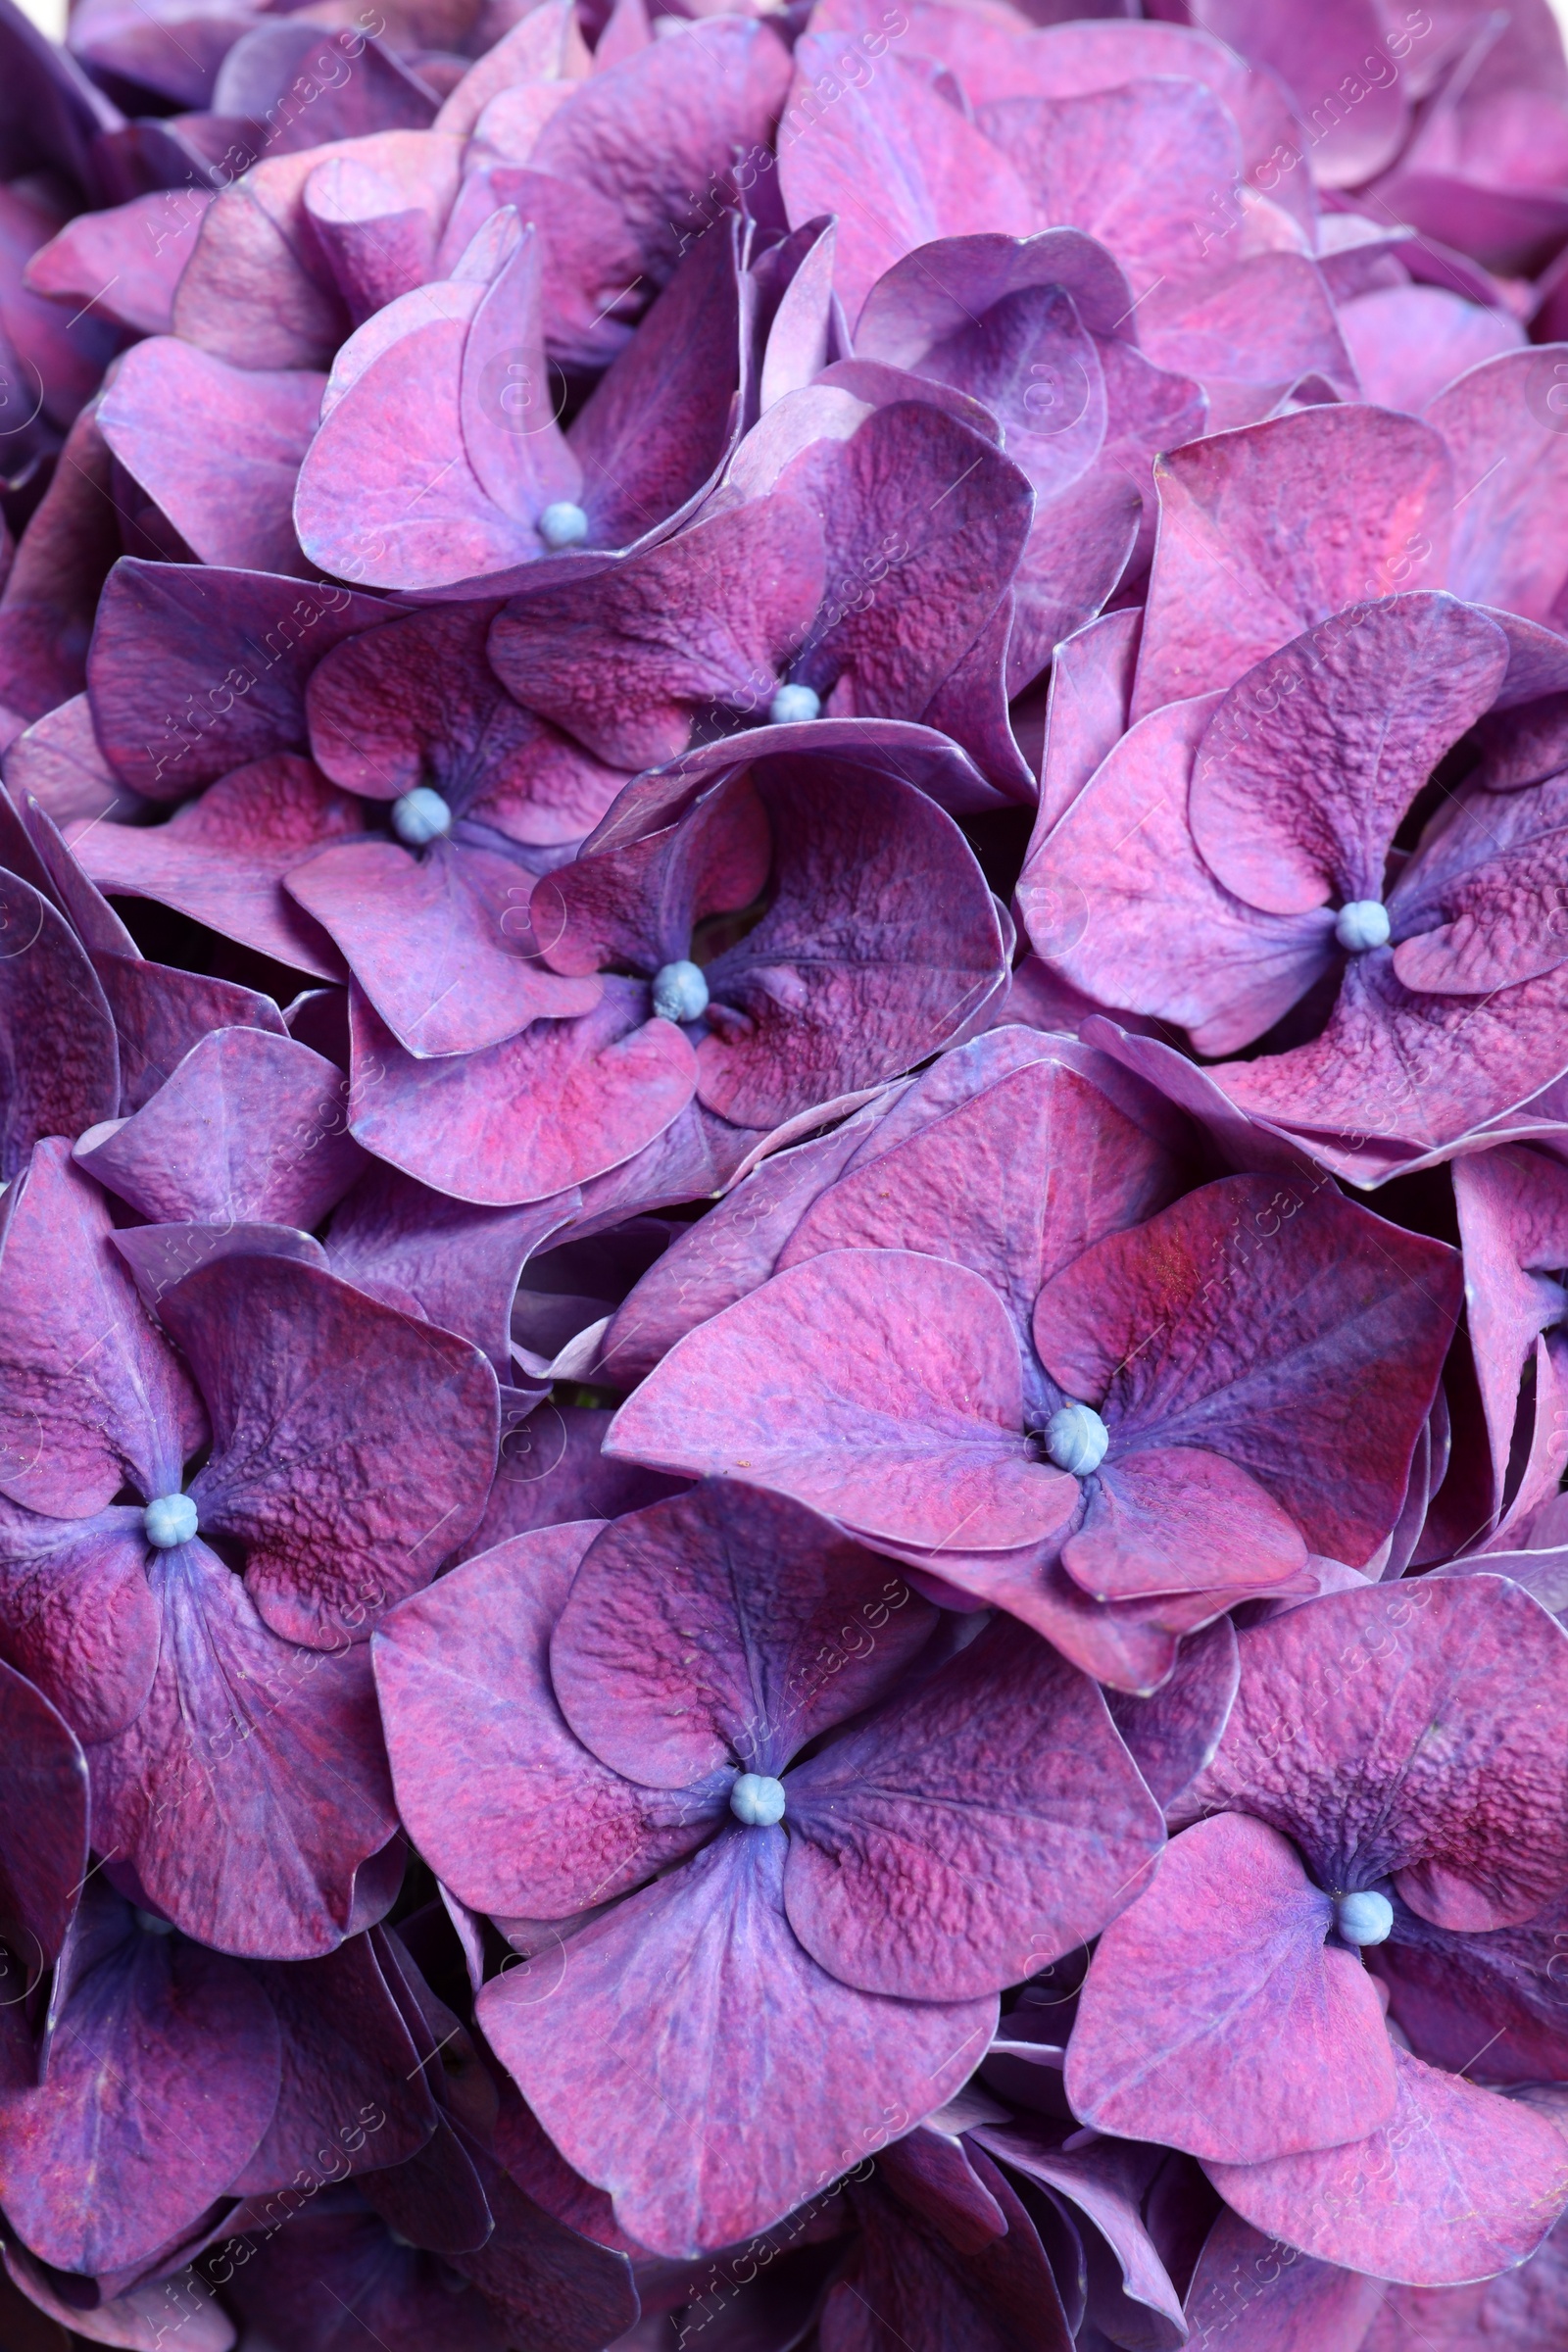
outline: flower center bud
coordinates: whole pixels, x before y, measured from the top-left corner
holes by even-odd
[[[783,1819],[786,1811],[786,1793],[783,1784],[777,1779],[752,1773],[743,1773],[736,1780],[731,1789],[730,1808],[735,1818],[746,1826],[774,1826]]]
[[[191,1497],[181,1492],[148,1501],[143,1510],[144,1532],[149,1543],[158,1549],[174,1548],[190,1541],[198,1534],[199,1521],[197,1509]]]
[[[1088,1476],[1100,1467],[1110,1443],[1107,1428],[1098,1411],[1084,1403],[1074,1402],[1062,1406],[1050,1417],[1043,1432],[1046,1454],[1056,1467],[1077,1477]]]
[[[1374,1890],[1341,1893],[1335,1897],[1335,1927],[1343,1941],[1359,1947],[1379,1944],[1388,1938],[1394,1923],[1393,1907],[1387,1896]]]
[[[696,1022],[709,1007],[709,990],[703,970],[693,961],[682,959],[668,963],[660,969],[653,982],[653,1009],[656,1016],[679,1025]]]
[[[1392,933],[1387,907],[1379,901],[1349,902],[1340,909],[1335,925],[1335,936],[1340,946],[1354,955],[1387,946]]]
[[[782,724],[809,721],[819,716],[821,706],[819,695],[807,684],[783,684],[772,699],[768,712],[769,722]]]
[[[421,847],[450,832],[453,820],[450,806],[440,793],[427,786],[417,786],[394,802],[391,812],[392,827],[399,840],[411,847]]]
[[[570,501],[552,502],[539,515],[536,527],[546,546],[553,550],[561,550],[580,544],[588,535],[589,519],[584,510]]]

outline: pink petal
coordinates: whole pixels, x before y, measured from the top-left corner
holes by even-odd
[[[1397,2101],[1394,2057],[1375,1984],[1356,1954],[1324,1943],[1334,1915],[1329,1896],[1310,1884],[1287,1839],[1241,1814],[1221,1814],[1200,1823],[1171,1843],[1150,1887],[1104,1932],[1091,1964],[1068,2047],[1066,2084],[1073,2109],[1101,2131],[1176,2144],[1228,2168],[1352,2142],[1393,2121]]]
[[[1434,2070],[1396,2049],[1400,2105],[1391,2122],[1362,2141],[1251,2166],[1218,2164],[1205,2168],[1229,2204],[1255,2228],[1325,2261],[1415,2285],[1448,2285],[1490,2276],[1530,2256],[1568,2201],[1568,2148],[1556,2128],[1530,2108]]]
[[[1102,1467],[1083,1524],[1062,1546],[1062,1564],[1081,1587],[1100,1602],[1134,1600],[1170,1592],[1222,1591],[1227,1585],[1249,1592],[1295,1575],[1305,1563],[1307,1547],[1295,1523],[1260,1483],[1223,1455],[1196,1447],[1156,1446],[1117,1454]]]
[[[579,1522],[514,1539],[462,1567],[397,1610],[378,1629],[372,1650],[399,1807],[421,1853],[461,1900],[500,1915],[564,1919],[645,1880],[703,1841],[721,1818],[727,1789],[656,1791],[622,1777],[582,1746],[559,1710],[549,1674],[550,1640],[580,1560],[599,1530],[597,1522]],[[536,1993],[547,1973],[558,1981],[561,1954],[548,1948],[532,1979]]]
[[[1448,444],[1457,493],[1450,579],[1455,592],[1478,602],[1502,606],[1530,619],[1548,621],[1568,568],[1568,536],[1558,518],[1558,483],[1568,482],[1568,457],[1555,411],[1547,403],[1568,347],[1561,344],[1503,353],[1473,368],[1428,405],[1427,420]]]

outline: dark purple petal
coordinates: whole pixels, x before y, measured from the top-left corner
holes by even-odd
[[[888,1700],[864,1723],[788,1776],[790,1841],[783,1890],[790,1923],[805,1947],[843,1983],[922,1999],[961,1999],[1024,1978],[1092,1937],[1137,1893],[1164,1839],[1160,1816],[1109,1722],[1100,1692],[1038,1637],[1002,1619],[917,1691]]]
[[[44,1694],[7,1665],[0,1668],[0,1755],[13,1800],[0,1831],[0,1918],[8,1934],[29,1939],[23,1957],[40,1965],[59,1953],[87,1866],[87,1783],[85,1762],[74,1735]]]
[[[777,1775],[808,1740],[880,1697],[925,1642],[936,1619],[886,1562],[845,1540],[794,1503],[740,1488],[712,1486],[636,1513],[603,1532],[585,1554],[550,1643],[550,1676],[568,1725],[602,1762],[644,1787],[686,1789],[739,1757],[748,1771]]]
[[[1306,2256],[1257,2230],[1224,2208],[1206,2237],[1184,2305],[1193,2339],[1203,2348],[1222,2340],[1235,2352],[1359,2352],[1385,2293],[1382,2281]]]
[[[161,1315],[197,1373],[212,1415],[215,1454],[191,1486],[203,1522],[245,1543],[247,1591],[271,1631],[314,1648],[332,1648],[351,1601],[374,1612],[427,1582],[478,1519],[492,1473],[497,1440],[496,1380],[484,1356],[466,1341],[397,1312],[311,1265],[269,1256],[220,1258],[193,1273],[162,1301]]]
[[[42,1144],[10,1198],[0,1252],[0,1355],[6,1381],[0,1403],[0,1488],[17,1501],[65,1516],[83,1517],[107,1505],[128,1476],[148,1499],[179,1489],[183,1462],[206,1437],[206,1416],[188,1374],[147,1316],[128,1276],[109,1243],[111,1222],[97,1187],[71,1164],[68,1145],[57,1140]]]
[[[74,1137],[119,1110],[119,1054],[111,1011],[89,959],[60,912],[34,888],[12,873],[0,872],[0,1057],[7,1079],[0,1110],[0,1178],[9,1184],[22,1172],[36,1143],[48,1135]]]

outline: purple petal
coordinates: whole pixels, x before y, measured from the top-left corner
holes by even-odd
[[[790,1839],[783,1889],[790,1924],[806,1948],[843,1983],[920,1999],[961,1999],[1020,1980],[1098,1934],[1136,1891],[1164,1839],[1160,1816],[1111,1726],[1097,1689],[1025,1629],[1000,1620],[945,1670],[908,1696],[895,1698],[788,1776]]]
[[[1337,897],[1343,902],[1380,900],[1394,831],[1443,756],[1492,705],[1507,664],[1507,644],[1495,624],[1445,595],[1420,592],[1339,614],[1252,667],[1224,697],[1208,721],[1193,770],[1189,814],[1197,847],[1221,884],[1253,906],[1281,915],[1306,912]]]
[[[1439,286],[1394,285],[1369,290],[1341,308],[1340,325],[1369,403],[1419,415],[1446,385],[1473,367],[1522,345],[1522,329],[1507,314],[1480,306]]]
[[[92,2274],[119,2271],[166,2242],[172,2230],[195,2221],[233,2179],[261,2137],[277,2097],[279,2034],[266,1995],[238,1963],[173,1935],[145,1932],[117,1895],[90,1886],[63,1958],[63,1983],[56,1987],[43,2086],[10,2103],[3,2123],[8,2215],[33,2253],[61,2269]],[[211,2097],[214,2067],[221,2069],[222,2097]]]
[[[55,1139],[40,1145],[10,1198],[0,1253],[0,1358],[6,1377],[0,1407],[0,1491],[32,1508],[79,1518],[108,1505],[128,1475],[149,1498],[179,1489],[183,1461],[203,1443],[207,1418],[186,1371],[145,1314],[131,1281],[109,1244],[111,1222],[97,1187],[72,1166],[67,1143]]]
[[[1289,917],[1262,913],[1223,889],[1197,853],[1183,808],[1195,760],[1216,706],[1206,697],[1152,711],[1120,740],[1030,859],[1019,885],[1019,907],[1032,943],[1053,971],[1102,1004],[1181,1023],[1205,1054],[1232,1050],[1265,1032],[1331,966],[1333,918],[1325,909]]]
[[[41,1961],[52,1961],[59,1953],[87,1866],[87,1783],[85,1762],[74,1734],[44,1695],[11,1667],[0,1667],[0,1751],[9,1788],[15,1791],[12,1809],[0,1830],[0,1914],[12,1934],[19,1930],[33,1942]]]
[[[99,412],[99,427],[115,455],[202,562],[291,573],[305,569],[294,533],[291,505],[299,466],[317,424],[324,378],[304,370],[263,371],[236,368],[172,337],[155,337],[127,352]]]
[[[1242,1683],[1220,1750],[1195,1787],[1190,1802],[1237,1803],[1295,1838],[1326,1884],[1367,1886],[1392,1878],[1402,1899],[1430,1923],[1466,1933],[1526,1921],[1559,1890],[1568,1868],[1568,1827],[1530,1795],[1551,1764],[1556,1690],[1568,1688],[1568,1634],[1527,1593],[1504,1578],[1481,1575],[1340,1592],[1241,1635]]]
[[[534,878],[509,857],[465,841],[437,840],[418,858],[396,842],[362,841],[327,847],[289,873],[286,889],[341,949],[366,995],[405,1048],[417,1056],[470,1054],[503,1043],[535,1020],[558,1020],[592,1010],[601,991],[597,979],[563,980],[543,964],[527,915]]]
[[[640,1881],[693,1849],[721,1818],[726,1788],[705,1795],[653,1792],[606,1767],[579,1742],[557,1707],[549,1676],[549,1637],[598,1523],[582,1522],[514,1539],[454,1572],[385,1620],[374,1641],[375,1671],[401,1813],[419,1851],[464,1902],[505,1917],[566,1918]],[[533,1984],[557,1971],[548,1949]]]
[[[742,2239],[779,2218],[856,2160],[939,2107],[970,2071],[995,2019],[994,2001],[904,2002],[850,1989],[818,1968],[796,1942],[782,1912],[783,1832],[735,1830],[696,1859],[586,1927],[564,1947],[555,1996],[541,2002],[516,1973],[493,1981],[479,1997],[484,2032],[567,2161],[612,2191],[620,2223],[647,2246],[676,2256]],[[651,2095],[662,2116],[657,2154],[644,2126]],[[723,2068],[693,2065],[694,2052],[725,2051]],[[772,2122],[765,2147],[754,2129],[760,2112]],[[667,1986],[682,1984],[680,2008],[671,2010]]]
[[[550,1643],[550,1677],[565,1721],[602,1762],[643,1786],[684,1790],[739,1757],[748,1770],[776,1775],[810,1739],[880,1697],[925,1642],[937,1620],[886,1562],[844,1540],[796,1505],[769,1495],[715,1485],[636,1513],[603,1532],[585,1555]]]
[[[1156,1693],[1144,1699],[1117,1691],[1107,1692],[1107,1704],[1119,1732],[1156,1801],[1166,1810],[1173,1806],[1218,1748],[1239,1686],[1240,1665],[1235,1632],[1229,1619],[1224,1618],[1183,1643],[1174,1671]]]
[[[1115,1464],[1124,1446],[1199,1446],[1239,1464],[1284,1505],[1316,1551],[1359,1565],[1391,1531],[1402,1503],[1416,1438],[1429,1410],[1458,1307],[1460,1267],[1445,1247],[1391,1228],[1326,1187],[1279,1190],[1268,1177],[1234,1177],[1200,1190],[1134,1232],[1103,1238],[1045,1287],[1035,1311],[1035,1337],[1045,1364],[1069,1396],[1101,1401],[1116,1437]],[[1318,1465],[1333,1460],[1334,1477],[1326,1482]]]
[[[1054,1536],[1077,1506],[1077,1483],[1030,1458],[1025,1448],[1019,1344],[1003,1301],[985,1281],[965,1268],[905,1250],[838,1250],[797,1266],[681,1341],[616,1416],[607,1449],[696,1475],[737,1476],[787,1494],[871,1540],[885,1538],[929,1548],[1005,1549]]]
[[[1227,686],[1256,660],[1348,605],[1402,589],[1442,585],[1446,576],[1453,485],[1446,448],[1426,424],[1362,406],[1324,406],[1205,439],[1163,461],[1159,470],[1161,532],[1151,581],[1133,708],[1135,718],[1172,701]],[[1306,507],[1316,519],[1305,538],[1290,530],[1284,518]]]
[[[779,182],[792,225],[831,213],[839,218],[835,273],[839,293],[852,324],[875,282],[902,257],[938,239],[990,230],[1025,237],[1040,224],[1031,196],[1009,162],[969,122],[898,59],[879,52],[866,73],[839,79],[839,47],[830,36],[812,33],[796,50],[796,74],[778,133]],[[864,198],[868,187],[878,190],[874,206]],[[858,68],[868,62],[846,55]]]
[[[1311,1885],[1288,1840],[1240,1813],[1203,1820],[1169,1845],[1152,1883],[1101,1937],[1081,1997],[1067,2054],[1067,2094],[1074,2110],[1101,2131],[1168,2142],[1229,2167],[1357,2141],[1394,2119],[1397,2098],[1393,2053],[1375,1984],[1356,1954],[1324,1942],[1335,1916],[1330,1896]]]
[[[1228,2209],[1222,2209],[1205,2240],[1184,2303],[1188,2324],[1200,2346],[1223,2336],[1235,2352],[1359,2352],[1385,2293],[1382,2281],[1304,2256],[1256,2230]]]
[[[328,842],[361,832],[361,813],[349,797],[328,785],[311,761],[293,753],[278,753],[233,771],[164,823],[147,829],[105,823],[82,835],[76,851],[91,876],[106,892],[152,898],[294,969],[328,980],[345,978],[345,966],[331,941],[283,890],[282,881],[292,867]]]
[[[357,994],[354,998],[356,1136],[374,1154],[453,1199],[499,1206],[544,1200],[620,1163],[664,1132],[692,1098],[696,1059],[683,1033],[672,1023],[647,1017],[647,985],[610,976],[596,1010],[572,1020],[547,1020],[482,1054],[429,1061],[407,1055]]]
[[[249,1220],[312,1229],[342,1197],[366,1163],[346,1130],[346,1081],[332,1065],[298,1043],[246,1028],[210,1032],[142,1109],[91,1149],[75,1154],[87,1171],[155,1222]]]
[[[390,609],[378,598],[261,572],[123,560],[113,570],[100,604],[88,666],[92,722],[113,770],[140,793],[170,802],[272,753],[305,745],[305,685],[315,665],[338,641],[386,617]]]
[[[1444,436],[1451,457],[1457,497],[1450,579],[1455,592],[1480,603],[1502,606],[1528,619],[1550,621],[1568,567],[1568,536],[1557,519],[1556,484],[1568,478],[1568,456],[1549,398],[1568,345],[1504,352],[1470,370],[1428,405],[1427,421]]]
[[[279,1641],[255,1612],[243,1584],[199,1541],[163,1555],[156,1588],[165,1626],[156,1678],[144,1709],[124,1734],[89,1750],[95,1833],[128,1858],[152,1899],[188,1934],[218,1947],[266,1957],[312,1958],[334,1947],[350,1929],[356,1870],[387,1843],[396,1826],[367,1649],[345,1632],[329,1659]]]
[[[160,1642],[159,1616],[146,1581],[147,1547],[139,1508],[121,1507],[84,1520],[50,1520],[9,1505],[0,1516],[0,1615],[8,1657],[47,1693],[78,1737],[90,1741],[112,1738],[132,1721],[146,1700],[156,1670]]]
[[[216,1449],[191,1489],[204,1522],[246,1544],[246,1589],[271,1631],[314,1648],[331,1648],[351,1600],[374,1612],[427,1581],[479,1518],[496,1457],[497,1410],[494,1374],[478,1349],[453,1335],[396,1312],[313,1266],[271,1256],[219,1259],[192,1274],[163,1300],[161,1315],[197,1373],[212,1413]]]
[[[40,893],[13,874],[0,872],[0,1045],[8,1079],[0,1120],[0,1180],[14,1181],[41,1137],[75,1135],[118,1112],[120,1091],[119,1054],[110,1009],[87,956],[62,915]]]
[[[1254,1591],[1295,1576],[1305,1564],[1307,1547],[1295,1522],[1260,1483],[1233,1462],[1203,1447],[1156,1445],[1108,1460],[1100,1474],[1082,1524],[1062,1547],[1062,1564],[1077,1583],[1099,1602],[1136,1600],[1184,1592]]]

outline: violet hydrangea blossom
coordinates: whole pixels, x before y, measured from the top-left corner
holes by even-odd
[[[538,1970],[498,1979],[478,2004],[485,2033],[567,2160],[612,2190],[621,2220],[646,2245],[678,2254],[742,2236],[787,2211],[858,2153],[918,2121],[963,2081],[989,2037],[996,1989],[1033,1965],[1019,1940],[1055,1953],[1118,1908],[1160,1842],[1157,1813],[1093,1688],[1029,1632],[1001,1623],[910,1682],[906,1674],[931,1642],[937,1615],[883,1562],[784,1500],[712,1486],[598,1529],[590,1523],[515,1539],[461,1570],[387,1620],[375,1655],[401,1806],[419,1847],[463,1901],[503,1919],[523,1948],[549,1959],[550,1997],[537,1996]],[[458,1742],[430,1740],[432,1712],[451,1727],[453,1675],[470,1695]],[[724,2030],[734,2063],[720,2073],[691,2066],[692,2049]],[[637,2122],[650,2079],[663,2115],[659,2157]],[[749,2128],[760,2099],[778,2127],[765,2149]]]
[[[431,1576],[482,1509],[497,1443],[494,1374],[469,1344],[395,1313],[313,1266],[277,1256],[229,1256],[201,1267],[160,1300],[160,1317],[184,1353],[150,1319],[115,1246],[101,1194],[51,1142],[9,1197],[0,1272],[6,1326],[4,1641],[11,1659],[33,1674],[88,1747],[97,1840],[122,1854],[152,1901],[188,1933],[224,1949],[279,1957],[313,1956],[339,1942],[355,1923],[356,1881],[396,1833],[364,1644],[377,1609]],[[213,1454],[186,1484],[186,1465],[212,1434]],[[242,1576],[211,1544],[235,1545]]]

